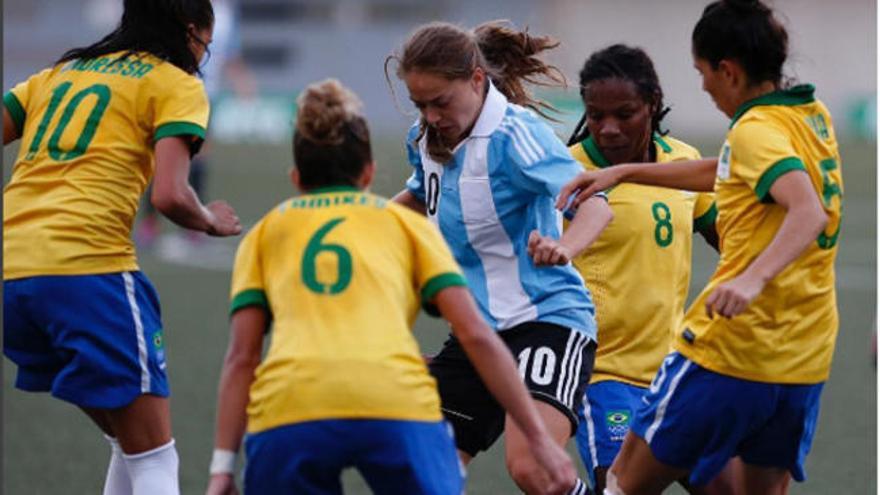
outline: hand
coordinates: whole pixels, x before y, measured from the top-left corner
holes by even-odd
[[[232,207],[224,201],[220,200],[209,203],[206,207],[209,213],[209,227],[206,233],[213,236],[222,237],[240,234],[242,228],[239,218]]]
[[[570,492],[576,482],[577,474],[576,470],[570,458],[564,449],[551,440],[550,437],[545,435],[543,439],[532,444],[532,452],[538,464],[542,466],[548,475],[549,481],[545,493],[556,495],[564,495]]]
[[[623,168],[616,166],[600,170],[584,172],[580,174],[574,179],[563,186],[559,194],[556,205],[556,209],[563,210],[568,207],[572,208],[576,207],[597,193],[609,189],[621,182]],[[569,197],[576,192],[576,196],[569,207],[568,204]]]
[[[530,232],[527,249],[536,266],[543,266],[564,265],[570,262],[572,256],[570,250],[554,238],[541,236],[537,230]]]
[[[223,474],[215,474],[210,477],[208,486],[206,491],[206,495],[240,495],[235,485],[234,478],[231,473],[225,473]]]
[[[715,313],[729,319],[743,312],[747,307],[763,290],[765,282],[759,278],[745,273],[716,287],[706,300],[705,305],[708,317],[713,318]]]

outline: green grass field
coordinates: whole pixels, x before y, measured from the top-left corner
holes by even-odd
[[[876,148],[873,142],[847,144],[842,150],[846,188],[843,230],[837,267],[841,326],[831,379],[825,389],[819,428],[808,463],[809,480],[792,488],[794,494],[876,494],[876,376],[871,361],[871,338],[876,325]],[[147,253],[141,253],[141,269],[150,277],[161,294],[171,383],[174,430],[181,461],[180,471],[183,494],[203,493],[211,449],[217,380],[227,340],[228,269],[204,269],[165,262]],[[100,493],[109,453],[108,446],[95,427],[73,407],[44,395],[25,394],[13,388],[14,367],[3,361],[3,492],[11,495]],[[285,174],[291,160],[289,147],[219,147],[215,147],[208,193],[213,198],[226,198],[237,208],[244,223],[252,224],[267,210],[292,193]],[[501,441],[491,451],[478,457],[469,470],[468,492],[473,495],[518,493],[504,469]],[[373,191],[388,196],[400,189],[408,171],[399,141],[392,139],[377,143],[376,156],[380,169]],[[436,351],[447,333],[444,324],[421,316],[414,330],[426,353]],[[695,242],[693,287],[699,289],[710,274],[716,260],[700,241]],[[355,473],[346,474],[347,493],[365,494],[370,492]],[[710,141],[700,148],[708,155],[715,155],[717,146]],[[231,251],[236,241],[210,241]],[[7,172],[12,166],[12,148],[4,154]]]

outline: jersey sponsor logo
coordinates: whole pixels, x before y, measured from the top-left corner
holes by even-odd
[[[622,441],[629,430],[631,415],[629,410],[614,410],[608,412],[605,417],[606,423],[606,427],[612,441]]]
[[[728,142],[725,141],[720,154],[717,167],[716,174],[717,177],[722,180],[727,180],[730,175],[730,162],[731,148]]]

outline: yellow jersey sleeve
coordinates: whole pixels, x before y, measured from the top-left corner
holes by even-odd
[[[38,90],[44,83],[54,70],[54,68],[47,68],[15,86],[3,96],[4,105],[13,121],[20,136],[23,131],[26,117],[30,108],[32,114],[34,103],[34,98]]]
[[[728,139],[732,156],[731,161],[737,165],[731,169],[731,174],[740,178],[754,191],[761,202],[773,202],[769,192],[774,182],[781,176],[793,170],[805,170],[805,166],[795,150],[789,138],[782,129],[758,119],[744,119],[731,130]]]
[[[260,243],[264,222],[261,221],[243,238],[238,248],[235,259],[231,285],[231,301],[230,314],[234,313],[240,309],[251,306],[261,306],[271,313],[264,282],[263,265],[261,256]]]
[[[693,211],[693,230],[696,232],[704,232],[715,224],[717,217],[717,208],[715,202],[714,194],[710,193],[697,193]]]
[[[394,204],[389,204],[395,213],[411,243],[413,250],[413,275],[416,286],[420,288],[420,294],[423,302],[430,302],[437,293],[443,289],[454,286],[466,286],[466,281],[463,276],[460,268],[454,259],[445,241],[436,227],[423,217]]]
[[[174,71],[173,77],[157,78],[156,83],[161,87],[157,89],[154,111],[154,121],[152,122],[154,142],[166,137],[173,136],[190,137],[192,153],[197,152],[200,145],[205,136],[209,115],[209,104],[202,81],[195,77],[180,71]]]

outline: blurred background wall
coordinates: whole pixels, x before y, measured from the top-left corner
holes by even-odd
[[[563,42],[549,57],[569,78],[570,90],[542,93],[567,112],[558,130],[568,132],[581,111],[576,90],[578,72],[589,52],[618,41],[645,47],[656,63],[668,104],[674,108],[666,124],[679,135],[721,135],[727,121],[702,91],[690,57],[690,33],[706,2],[701,0],[481,0],[243,0],[239,3],[242,56],[257,76],[262,98],[243,103],[230,97],[215,102],[213,126],[219,140],[277,141],[286,139],[294,96],[309,82],[330,76],[339,78],[362,96],[375,131],[398,134],[412,121],[411,108],[399,83],[397,96],[402,112],[396,107],[383,73],[384,60],[417,24],[438,18],[471,27],[484,20],[506,18],[537,33],[553,35]],[[820,97],[829,105],[841,135],[873,137],[876,131],[876,3],[872,0],[772,0],[791,34],[791,56],[786,72],[798,81],[815,83]],[[50,63],[60,54],[60,49],[90,42],[111,29],[120,16],[121,0],[8,0],[4,2],[3,89]]]

